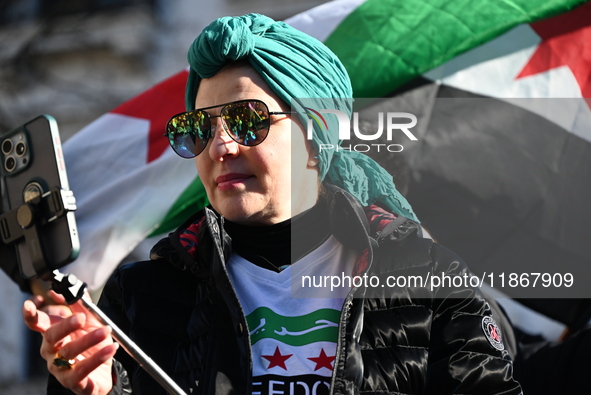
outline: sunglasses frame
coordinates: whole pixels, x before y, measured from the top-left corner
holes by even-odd
[[[266,108],[268,116],[275,115],[280,115],[297,114],[297,112],[269,111],[269,106],[261,100],[257,99],[245,99],[212,106],[179,113],[172,116],[166,123],[166,131],[164,135],[176,154],[183,158],[191,159],[197,156],[203,152],[207,146],[208,141],[209,141],[214,133],[216,133],[211,130],[215,127],[210,123],[212,118],[221,118],[223,110],[229,105],[241,103],[251,103],[253,102],[262,104]],[[192,156],[184,156],[177,152],[171,142],[168,130],[168,127],[172,120],[180,116],[194,113],[196,112],[202,112],[207,115],[207,117],[210,121],[209,136],[202,150]],[[236,140],[229,129],[229,127],[222,117],[222,125],[224,130],[233,141],[242,146],[253,147],[262,143],[268,135],[270,131],[270,123],[268,128],[267,133],[262,140],[255,144],[245,144]],[[206,110],[214,109],[220,107],[220,115],[210,115]],[[196,133],[192,133],[195,137],[197,139]]]

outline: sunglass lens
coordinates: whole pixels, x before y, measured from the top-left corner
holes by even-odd
[[[227,128],[228,133],[237,143],[248,146],[254,146],[260,144],[267,136],[269,129],[270,122],[268,109],[263,102],[255,101],[246,101],[229,104],[221,111],[221,116]]]
[[[167,125],[167,132],[170,144],[176,153],[180,156],[186,158],[191,158],[201,153],[205,148],[210,135],[211,125],[209,117],[202,111],[184,113],[172,118]]]

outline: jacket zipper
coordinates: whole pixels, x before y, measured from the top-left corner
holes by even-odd
[[[330,394],[334,394],[334,390],[336,382],[337,367],[342,356],[342,347],[345,341],[346,331],[346,326],[348,322],[350,314],[350,310],[352,303],[353,295],[357,289],[354,286],[348,294],[344,302],[339,323],[339,334],[337,340],[337,345],[333,372],[331,377]]]
[[[335,394],[334,390],[336,382],[336,375],[338,363],[343,356],[342,348],[345,342],[346,332],[346,326],[349,321],[350,315],[350,310],[353,303],[354,294],[358,291],[358,287],[353,287],[347,296],[344,302],[339,323],[339,335],[337,341],[337,347],[335,356],[334,369],[331,378],[330,395]],[[369,241],[369,250],[368,254],[369,258],[368,264],[363,273],[367,273],[373,262],[373,250],[371,241]]]

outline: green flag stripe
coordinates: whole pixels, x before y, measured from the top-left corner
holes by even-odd
[[[340,316],[340,311],[326,308],[317,310],[305,315],[297,316],[284,316],[277,313],[267,307],[259,307],[251,313],[246,316],[248,326],[251,337],[251,344],[254,344],[263,339],[274,339],[293,346],[302,346],[318,342],[325,341],[336,342],[338,337],[338,327]]]
[[[175,229],[192,215],[208,204],[207,196],[203,185],[200,179],[197,176],[194,181],[188,186],[176,200],[171,207],[158,227],[148,237],[160,235],[171,231]]]
[[[366,0],[341,22],[326,40],[325,44],[334,51],[343,62],[352,79],[354,97],[382,97],[408,81],[468,50],[486,42],[522,23],[529,23],[565,12],[585,2],[585,0],[464,0],[460,1],[440,0]]]

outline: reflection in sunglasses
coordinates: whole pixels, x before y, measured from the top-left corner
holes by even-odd
[[[268,107],[265,103],[259,100],[244,100],[200,109],[175,115],[168,121],[166,135],[171,146],[178,155],[184,158],[191,158],[200,154],[205,148],[209,139],[212,135],[211,118],[220,117],[224,128],[230,137],[239,144],[247,146],[255,146],[264,141],[268,134],[270,126],[270,115],[287,114],[292,114],[292,112],[269,112]],[[206,110],[221,107],[220,116],[210,115]]]

